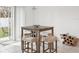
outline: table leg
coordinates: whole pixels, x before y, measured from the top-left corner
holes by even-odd
[[[24,50],[24,41],[22,40],[23,34],[23,29],[21,27],[21,49],[23,54]]]
[[[37,52],[40,53],[40,33],[41,32],[37,31]]]
[[[54,36],[54,28],[50,29],[52,30],[52,36]],[[52,44],[52,51],[54,48],[54,41]]]
[[[51,32],[52,30],[52,34],[54,37],[54,29],[52,27]]]

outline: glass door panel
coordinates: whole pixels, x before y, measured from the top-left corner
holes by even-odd
[[[0,7],[0,41],[4,41],[9,40],[10,34],[11,33],[10,26],[11,13],[10,9],[12,8],[9,7]]]

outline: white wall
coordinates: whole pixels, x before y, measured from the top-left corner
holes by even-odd
[[[16,23],[15,22],[16,26],[16,36],[15,34],[16,40],[20,40],[21,38],[21,27],[24,26],[28,26],[33,25],[33,21],[32,18],[33,20],[32,7],[27,7],[29,6],[25,7],[27,6],[16,6],[16,13],[15,11],[16,15],[15,19]]]
[[[35,24],[38,24],[48,26],[53,26],[54,24],[53,25],[54,21],[54,13],[56,13],[52,11],[55,11],[54,8],[48,7],[36,7],[37,9],[36,8],[35,20]],[[51,23],[51,21],[52,21],[52,22]]]
[[[35,17],[36,15],[35,24],[38,24],[48,26],[54,26],[55,34],[56,36],[60,36],[60,34],[65,33],[70,33],[71,34],[79,37],[79,26],[78,28],[79,22],[79,7],[63,7],[65,6],[61,7],[54,7],[56,6],[47,7],[43,6],[45,7],[41,6],[43,7],[37,7],[36,12],[36,13]]]
[[[60,37],[60,34],[63,33],[70,33],[71,34],[79,37],[79,26],[78,28],[79,22],[79,7],[63,7],[65,6],[61,7],[49,6],[48,7],[44,6],[37,6],[35,10],[31,9],[34,7],[30,6],[26,6],[22,7],[24,6],[18,7],[20,6],[16,7],[16,35],[17,33],[16,37],[19,38],[20,38],[20,27],[26,25],[27,26],[31,25],[36,24],[47,26],[53,26],[54,28],[55,34],[54,32],[55,35]]]
[[[25,25],[28,26],[33,25],[33,20],[34,22],[33,17],[33,13],[32,6],[27,6],[25,7],[24,7],[25,19]]]
[[[56,7],[55,23],[56,31],[57,32],[59,33],[57,34],[64,33],[70,33],[71,34],[79,37],[79,26],[78,28],[79,22],[79,7]]]
[[[24,7],[17,6],[16,9],[16,19],[15,17],[16,24],[15,22],[16,26],[16,40],[20,40],[21,38],[21,26],[24,26],[25,24],[25,18]]]

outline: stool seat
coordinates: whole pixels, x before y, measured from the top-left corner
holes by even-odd
[[[36,42],[37,41],[36,37],[26,37],[28,38],[23,38],[23,41],[30,42]]]
[[[31,42],[33,38],[34,37],[29,37],[27,38],[23,38],[23,41]]]
[[[48,36],[44,36],[46,35],[42,36],[41,41],[50,42],[50,43],[58,39],[57,38],[56,36],[52,36],[52,38],[50,39],[48,39]]]

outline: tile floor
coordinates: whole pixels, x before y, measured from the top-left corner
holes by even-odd
[[[0,53],[21,53],[21,45],[19,41],[7,41],[9,42],[5,42],[1,44],[0,45]]]
[[[21,53],[21,45],[20,41],[9,41],[5,42],[1,44],[0,45],[0,53]],[[58,42],[58,53],[79,53],[79,43],[76,47],[70,46],[68,46],[61,43],[63,42],[59,41]]]

